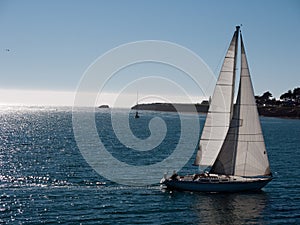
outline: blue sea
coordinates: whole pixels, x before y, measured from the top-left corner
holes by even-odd
[[[145,186],[131,186],[116,183],[100,175],[86,162],[79,149],[75,140],[72,124],[72,109],[67,107],[32,107],[0,106],[0,224],[7,224],[300,224],[300,120],[273,118],[261,118],[263,131],[272,171],[275,178],[261,192],[224,194],[216,193],[195,193],[163,190],[158,183]],[[128,115],[129,126],[136,137],[145,139],[152,134],[148,124],[153,117],[164,119],[167,132],[162,142],[154,150],[142,152],[131,151],[129,147],[119,141],[111,126],[111,111],[97,109],[95,116],[97,131],[104,141],[112,156],[125,163],[137,166],[149,165],[155,163],[160,162],[172,152],[178,142],[181,126],[178,115],[174,113],[141,111],[139,120],[133,119],[134,112]],[[196,171],[192,164],[194,155],[184,166],[181,172]],[[205,119],[205,115],[199,113],[201,128]],[[185,114],[186,120],[195,115]],[[125,111],[119,110],[119,115],[124,116]],[[137,169],[133,173],[140,173]],[[86,113],[92,113],[88,109]]]

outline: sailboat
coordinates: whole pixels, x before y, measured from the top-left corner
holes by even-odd
[[[190,191],[213,192],[228,192],[251,191],[259,190],[271,181],[272,177],[258,113],[255,98],[242,37],[239,26],[237,26],[224,60],[214,91],[209,109],[199,143],[199,147],[194,164],[199,167],[200,172],[196,174],[181,176],[176,173],[169,177],[165,175],[160,182],[170,189],[174,189]],[[241,64],[239,90],[234,105],[234,95],[236,72],[236,65],[238,50],[238,41],[240,35]]]
[[[138,91],[137,93],[137,99],[136,110],[135,117],[136,119],[140,118],[138,111]]]

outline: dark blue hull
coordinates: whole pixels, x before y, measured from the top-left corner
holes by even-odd
[[[162,182],[162,184],[166,185],[168,189],[172,189],[185,191],[204,192],[232,192],[253,191],[257,191],[264,187],[266,185],[273,179],[271,178],[267,178],[263,179],[260,179],[248,181],[241,181],[243,182],[235,181],[225,182],[211,183],[195,181],[189,181],[171,180],[167,179]]]

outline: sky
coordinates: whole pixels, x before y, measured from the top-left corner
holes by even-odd
[[[210,69],[215,79],[217,78],[223,59],[236,26],[242,23],[242,31],[255,92],[258,96],[269,90],[277,98],[286,91],[300,86],[300,1],[294,0],[239,0],[223,1],[189,0],[185,1],[173,0],[141,0],[104,0],[46,0],[42,1],[34,0],[21,1],[11,0],[0,0],[0,104],[43,105],[72,105],[76,91],[89,68],[103,55],[121,45],[146,40],[158,40],[174,43],[188,49],[200,57]],[[176,87],[186,90],[194,103],[212,94],[210,88],[199,90],[187,75],[181,74],[175,69],[170,69],[160,65],[150,66],[146,64],[131,70],[127,68],[116,73],[102,88],[103,94],[97,104],[106,104],[123,107],[130,107],[136,103],[138,94],[139,102],[164,101],[184,102]],[[121,94],[122,100],[116,101]]]

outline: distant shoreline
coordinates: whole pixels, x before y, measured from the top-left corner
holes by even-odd
[[[177,103],[173,104],[169,103],[151,103],[147,104],[139,104],[132,107],[131,109],[138,110],[158,111],[169,112],[174,112],[178,111],[176,109],[181,112],[193,112],[194,109],[196,109],[198,113],[207,113],[209,106],[208,104],[181,104]],[[258,111],[260,116],[271,117],[289,118],[294,119],[300,119],[300,107],[298,106],[258,106]]]

